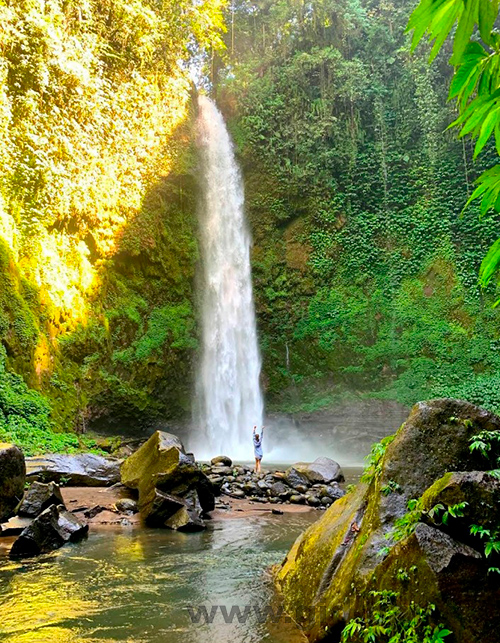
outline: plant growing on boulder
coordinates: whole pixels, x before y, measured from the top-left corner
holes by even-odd
[[[361,481],[370,484],[374,479],[378,477],[382,469],[383,458],[387,448],[395,438],[395,434],[384,438],[379,442],[373,445],[370,453],[367,457],[367,465],[365,468],[361,477]]]
[[[441,625],[433,625],[430,620],[436,609],[434,605],[430,604],[423,608],[411,602],[407,609],[401,608],[397,603],[400,596],[398,592],[385,590],[370,592],[370,596],[376,599],[368,616],[364,618],[359,617],[351,620],[345,627],[341,636],[341,643],[364,643],[368,642],[379,643],[442,643],[452,632]]]

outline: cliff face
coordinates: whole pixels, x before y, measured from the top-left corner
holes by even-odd
[[[195,4],[190,2],[130,3],[114,0],[98,3],[18,1],[0,8],[0,300],[0,340],[4,347],[7,369],[21,374],[27,383],[47,395],[52,408],[52,421],[57,429],[78,428],[101,415],[138,424],[160,412],[168,417],[184,412],[189,384],[190,356],[196,345],[192,304],[192,283],[197,252],[194,225],[196,191],[192,175],[193,159],[191,127],[190,85],[182,65],[189,44],[217,47],[222,18],[218,0]]]
[[[449,73],[445,56],[430,71],[425,52],[412,57],[404,28],[413,3],[372,0],[314,0],[305,12],[303,3],[241,1],[234,5],[223,59],[214,55],[210,70],[218,100],[228,120],[244,174],[247,208],[254,240],[252,259],[255,297],[264,368],[262,379],[269,410],[306,414],[345,400],[346,391],[408,405],[430,396],[454,395],[500,410],[500,363],[498,315],[490,307],[494,292],[479,293],[476,276],[484,251],[495,237],[499,218],[478,222],[476,211],[458,218],[479,167],[472,166],[470,146],[442,133],[454,115],[446,98]],[[0,9],[3,28],[0,37],[0,310],[1,372],[19,373],[30,387],[43,392],[50,404],[50,420],[57,429],[81,428],[91,422],[135,425],[187,415],[198,339],[192,282],[198,255],[195,225],[197,160],[193,146],[193,112],[185,69],[196,40],[201,48],[220,46],[223,2],[164,2],[161,9],[145,0],[132,5],[116,0],[88,4],[20,0]],[[13,406],[3,402],[4,415],[18,415]],[[48,411],[41,401],[40,413],[46,425]]]
[[[227,75],[222,70],[218,92],[238,147],[245,178],[247,206],[254,234],[254,283],[268,397],[277,407],[304,412],[328,404],[335,395],[351,389],[410,404],[427,397],[452,395],[500,409],[497,381],[498,320],[490,309],[494,292],[480,293],[476,275],[487,247],[496,237],[499,218],[480,222],[476,210],[459,217],[479,168],[472,164],[470,142],[457,141],[452,132],[444,132],[454,117],[453,103],[446,102],[450,77],[447,52],[429,69],[426,49],[410,54],[409,37],[403,33],[413,2],[326,0],[311,3],[307,13],[297,3],[243,3],[235,18],[234,39]]]

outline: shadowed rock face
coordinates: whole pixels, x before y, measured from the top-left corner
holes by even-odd
[[[11,548],[10,557],[16,559],[30,557],[49,552],[59,548],[68,542],[75,542],[83,538],[88,532],[88,525],[61,506],[51,505],[40,514],[29,526],[24,529]]]
[[[24,456],[20,449],[12,444],[4,443],[0,443],[0,522],[11,515],[23,496],[26,473],[26,469]]]
[[[304,628],[310,640],[318,641],[328,636],[328,641],[339,641],[342,629],[348,620],[365,614],[370,591],[386,589],[399,592],[401,605],[406,607],[412,601],[423,607],[430,603],[437,605],[436,620],[443,622],[453,631],[456,643],[496,643],[500,627],[500,585],[497,574],[488,573],[488,567],[500,565],[493,557],[485,559],[483,542],[478,537],[470,538],[470,524],[479,524],[485,527],[500,523],[500,482],[485,471],[493,467],[481,454],[469,451],[470,440],[479,431],[500,431],[500,418],[484,410],[464,402],[446,399],[417,404],[387,449],[370,484],[360,484],[355,491],[335,502],[325,515],[298,539],[277,573],[277,582],[283,594],[286,608]],[[419,512],[415,517],[413,527],[395,542],[394,534],[395,522],[407,513],[407,504],[410,499],[420,499]],[[426,513],[439,502],[446,506],[467,501],[462,518],[451,519],[444,526],[438,514]],[[409,582],[399,581],[397,572],[414,569]]]

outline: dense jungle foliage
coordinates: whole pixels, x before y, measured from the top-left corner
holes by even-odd
[[[138,1],[109,0],[18,0],[0,4],[0,213],[0,338],[5,351],[0,356],[0,438],[11,437],[25,421],[40,431],[85,430],[90,423],[138,425],[155,420],[189,417],[197,338],[194,275],[197,262],[195,112],[190,75],[193,60],[205,62],[219,103],[227,118],[243,168],[248,212],[254,237],[253,268],[255,293],[264,364],[263,382],[270,407],[289,410],[322,406],[346,394],[386,397],[408,404],[425,397],[454,395],[500,411],[500,330],[493,283],[481,292],[477,276],[484,253],[498,237],[498,215],[480,220],[474,204],[459,218],[476,178],[497,159],[494,144],[488,142],[478,162],[473,161],[473,143],[444,130],[458,115],[447,97],[452,74],[447,43],[432,66],[428,65],[429,46],[410,54],[410,36],[403,33],[416,3],[412,0],[268,0]]]
[[[498,314],[491,309],[495,293],[479,289],[477,273],[488,246],[498,237],[498,215],[479,221],[477,206],[459,217],[476,177],[497,157],[493,144],[486,147],[480,161],[473,163],[473,144],[444,129],[457,117],[454,104],[446,102],[452,73],[446,44],[433,66],[428,66],[429,47],[422,47],[412,56],[405,28],[416,3],[373,0],[319,0],[309,4],[290,2],[236,2],[226,35],[230,63],[218,71],[218,95],[228,115],[244,168],[248,206],[254,232],[254,278],[268,390],[278,396],[278,405],[292,407],[327,403],[344,390],[395,399],[408,404],[427,397],[451,395],[500,409]]]
[[[4,403],[14,382],[7,373],[15,372],[46,397],[43,403],[34,395],[30,416],[34,429],[85,429],[89,419],[104,417],[138,423],[147,413],[180,414],[189,407],[190,356],[196,344],[192,283],[197,254],[194,224],[195,200],[193,181],[186,169],[194,167],[191,130],[190,84],[185,64],[205,49],[222,47],[223,1],[215,0],[162,2],[109,0],[17,0],[0,4],[0,276],[0,338],[5,349],[0,376],[0,438],[13,436],[11,405]]]

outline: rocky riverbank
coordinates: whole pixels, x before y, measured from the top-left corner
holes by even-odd
[[[329,458],[317,458],[313,463],[297,463],[285,470],[256,473],[246,465],[234,464],[228,456],[217,456],[209,464],[196,462],[193,454],[187,453],[181,441],[174,435],[157,431],[144,443],[136,445],[136,449],[123,459],[84,453],[72,455],[52,454],[25,459],[21,451],[12,445],[0,445],[0,457],[4,463],[0,475],[2,522],[0,526],[0,540],[12,546],[10,554],[13,558],[29,557],[47,552],[85,537],[89,529],[109,526],[131,528],[146,527],[162,527],[186,532],[206,529],[206,520],[215,520],[238,515],[289,513],[325,509],[345,494],[340,485],[344,478],[340,465]]]

